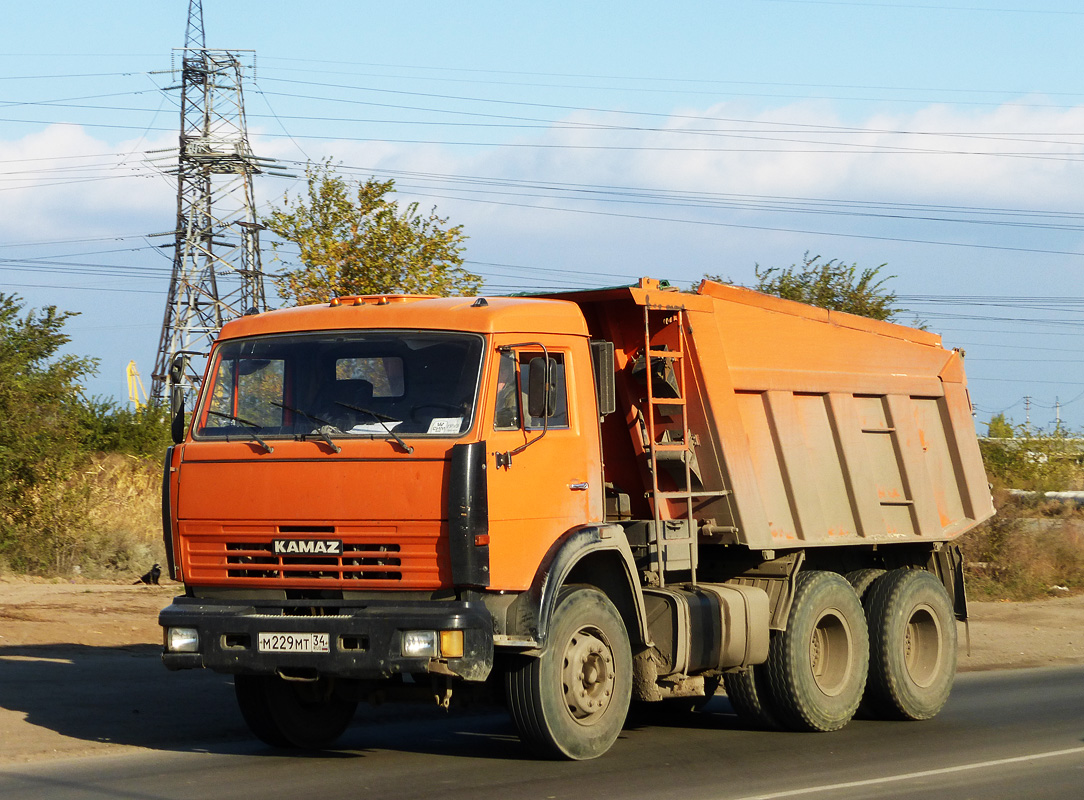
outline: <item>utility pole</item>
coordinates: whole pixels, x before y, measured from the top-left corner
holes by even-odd
[[[253,310],[267,310],[259,245],[259,224],[256,217],[252,178],[270,163],[254,156],[249,146],[242,93],[242,63],[236,51],[206,49],[201,0],[190,0],[184,48],[181,52],[181,84],[170,88],[181,90],[181,125],[177,165],[170,173],[178,175],[176,227],[173,231],[155,235],[173,236],[173,266],[157,357],[152,375],[151,402],[163,405],[167,400],[167,379],[173,359],[180,353],[188,356],[181,380],[188,401],[192,399],[203,374],[209,349],[223,323]]]

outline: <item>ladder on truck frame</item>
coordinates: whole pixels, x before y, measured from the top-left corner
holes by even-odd
[[[698,530],[693,511],[694,501],[699,498],[720,497],[730,494],[726,490],[693,491],[694,443],[690,429],[686,385],[689,368],[686,312],[684,307],[644,304],[644,347],[647,405],[644,413],[647,438],[646,447],[651,484],[654,525],[649,537],[649,545],[656,557],[660,586],[666,586],[666,572],[689,572],[691,583],[696,584]],[[660,488],[660,472],[663,462],[680,462],[680,469],[667,472],[678,486],[672,489]],[[652,342],[669,325],[676,325],[677,333],[672,346]],[[659,416],[677,417],[677,425],[656,422]],[[676,388],[677,397],[664,397],[660,380],[671,392]],[[676,378],[676,386],[665,382],[668,367]],[[663,366],[661,377],[655,375],[655,362]],[[662,406],[677,407],[678,413],[663,410]],[[680,511],[676,514],[671,513],[675,505]]]

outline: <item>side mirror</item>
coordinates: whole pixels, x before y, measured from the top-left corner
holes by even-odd
[[[176,445],[184,441],[185,429],[184,393],[182,385],[186,362],[184,354],[178,354],[174,359],[171,365],[169,374],[170,390],[171,439]]]
[[[529,362],[528,387],[528,412],[531,417],[540,418],[551,416],[556,409],[557,401],[557,366],[554,360],[541,357],[535,357]]]
[[[615,347],[613,342],[602,340],[592,340],[590,344],[596,388],[597,403],[600,416],[604,416],[616,411]]]
[[[179,444],[184,441],[185,429],[185,419],[184,398],[183,389],[179,386],[173,386],[171,390],[171,438],[174,444]]]

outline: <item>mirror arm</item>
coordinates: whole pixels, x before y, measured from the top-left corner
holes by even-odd
[[[526,342],[507,345],[502,345],[499,349],[503,351],[510,351],[517,347],[536,346],[542,350],[546,365],[545,372],[546,378],[544,386],[544,394],[545,400],[543,417],[543,429],[539,435],[510,451],[494,453],[497,468],[510,468],[512,456],[522,452],[542,439],[548,431],[549,405],[549,357],[547,348],[540,342]]]

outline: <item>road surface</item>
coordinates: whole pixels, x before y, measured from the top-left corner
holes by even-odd
[[[307,797],[437,798],[444,800],[556,800],[560,798],[679,798],[697,800],[913,798],[1005,800],[1084,797],[1084,666],[963,674],[949,704],[937,719],[920,723],[855,722],[833,734],[768,733],[742,729],[724,698],[716,698],[701,712],[630,725],[610,753],[597,761],[580,763],[536,761],[526,756],[504,714],[482,710],[445,716],[424,710],[389,707],[361,713],[334,753],[285,755],[239,736],[240,723],[227,682],[208,675],[172,687],[161,704],[132,714],[126,704],[95,722],[65,723],[65,714],[38,715],[37,725],[66,726],[65,733],[141,746],[122,753],[0,766],[0,796],[5,800],[83,798],[270,800]],[[63,674],[63,666],[38,663],[45,679]],[[138,720],[126,727],[125,716]]]

